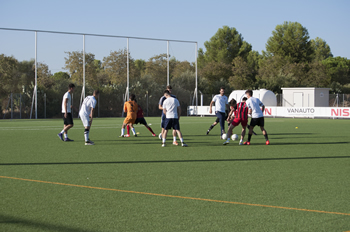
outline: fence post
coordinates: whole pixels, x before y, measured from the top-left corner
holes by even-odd
[[[20,92],[20,105],[19,103],[20,107],[20,120],[21,118],[21,113],[22,99],[22,94]]]
[[[13,93],[11,93],[11,121],[13,118]]]
[[[46,120],[46,93],[44,93],[44,117]]]

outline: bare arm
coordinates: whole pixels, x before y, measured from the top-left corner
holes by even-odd
[[[65,112],[64,117],[67,118],[67,108],[68,100],[70,99],[66,98],[64,104]]]
[[[163,110],[164,115],[166,115],[166,109],[162,108]]]
[[[163,110],[162,104],[161,106],[159,103],[159,109],[162,110]]]
[[[264,113],[265,107],[263,104],[262,109],[263,114]]]
[[[210,115],[212,112],[212,106],[214,102],[215,101],[211,101],[209,111]]]

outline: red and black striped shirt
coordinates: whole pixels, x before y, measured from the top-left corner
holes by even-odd
[[[246,104],[246,102],[242,102],[238,103],[235,107],[236,111],[235,112],[235,118],[241,118],[243,120],[248,120],[248,108]]]

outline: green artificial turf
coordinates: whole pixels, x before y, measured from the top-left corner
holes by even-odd
[[[75,119],[75,126],[69,132],[69,136],[74,142],[61,142],[57,136],[62,128],[63,120],[0,120],[1,143],[0,156],[0,231],[217,231],[350,231],[350,120],[266,118],[265,122],[271,145],[267,146],[260,129],[256,128],[257,136],[252,136],[251,146],[239,146],[237,140],[223,147],[218,124],[207,137],[206,132],[215,118],[181,117],[180,122],[185,141],[190,147],[173,146],[169,132],[166,147],[161,147],[161,141],[155,137],[143,126],[135,126],[139,137],[119,138],[122,118],[95,119],[89,137],[95,142],[95,146],[84,146],[84,130],[80,120]],[[159,134],[160,118],[146,118],[155,132]],[[233,133],[240,134],[240,128],[235,128]]]

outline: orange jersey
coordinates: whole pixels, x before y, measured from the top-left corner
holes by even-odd
[[[124,112],[128,113],[127,114],[126,118],[130,118],[135,119],[137,118],[138,104],[134,101],[128,101],[124,103]]]

